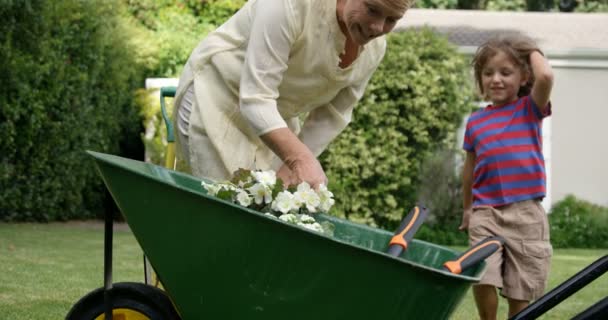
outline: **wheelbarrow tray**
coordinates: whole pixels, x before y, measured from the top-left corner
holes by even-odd
[[[401,258],[385,254],[392,233],[321,214],[317,219],[329,221],[335,225],[334,237],[329,237],[273,218],[252,210],[207,195],[198,178],[150,164],[101,153],[89,152],[94,157],[102,178],[183,319],[447,319],[456,308],[471,284],[478,281],[484,267],[483,263],[459,276],[441,270],[443,262],[455,258],[460,252],[426,242],[414,240]]]

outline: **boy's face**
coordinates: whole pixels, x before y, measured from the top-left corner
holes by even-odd
[[[345,0],[344,8],[342,18],[351,37],[354,42],[359,45],[363,45],[375,38],[390,32],[395,26],[397,21],[404,15],[406,10],[398,8],[393,4],[385,0]]]
[[[481,76],[483,92],[486,98],[492,102],[494,106],[503,105],[512,102],[518,99],[518,92],[521,86],[525,85],[528,79],[527,74],[524,74],[521,68],[514,63],[504,52],[498,51],[493,57],[489,58],[482,70]]]

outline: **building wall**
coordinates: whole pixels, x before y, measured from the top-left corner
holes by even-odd
[[[555,82],[552,95],[553,107],[553,114],[551,118],[550,156],[551,160],[551,202],[555,203],[569,194],[604,206],[608,206],[608,67],[604,68],[577,67],[553,65],[555,76]]]

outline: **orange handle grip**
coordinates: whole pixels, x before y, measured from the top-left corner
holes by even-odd
[[[455,274],[460,274],[466,269],[484,260],[498,250],[504,245],[504,239],[499,236],[495,236],[487,238],[470,248],[454,260],[445,262],[443,266],[445,270],[447,270]]]
[[[402,221],[399,227],[390,241],[387,253],[394,256],[399,256],[403,251],[407,249],[409,243],[428,215],[428,210],[423,206],[415,206]]]

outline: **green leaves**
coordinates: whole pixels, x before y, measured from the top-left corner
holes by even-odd
[[[141,129],[140,120],[132,103],[132,92],[139,80],[139,70],[130,53],[128,44],[124,41],[118,0],[98,2],[72,0],[58,1],[39,1],[31,0],[25,9],[23,1],[16,1],[0,8],[2,30],[8,30],[0,44],[1,71],[0,102],[0,220],[30,220],[45,221],[89,217],[104,210],[104,189],[91,161],[86,157],[84,150],[88,149],[119,154],[130,144],[129,140],[138,140],[138,133]]]
[[[551,241],[555,248],[608,248],[608,208],[596,205],[577,198],[572,195],[569,195],[553,206],[549,215],[549,224],[551,228]]]

